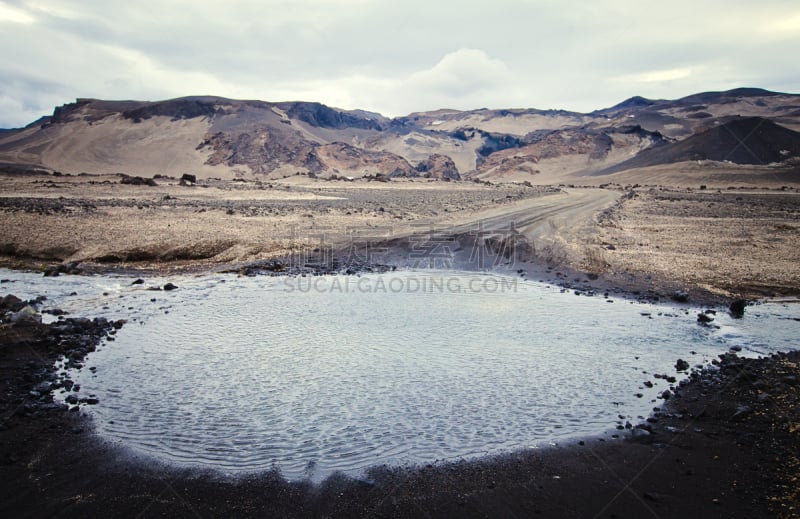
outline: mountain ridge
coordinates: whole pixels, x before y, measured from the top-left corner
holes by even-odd
[[[726,124],[736,117],[758,117],[795,133],[785,135],[791,143],[800,129],[800,96],[754,88],[742,88],[721,92],[702,92],[674,100],[657,100],[634,96],[611,107],[588,113],[530,108],[461,110],[442,109],[392,118],[363,110],[343,110],[316,102],[240,100],[208,95],[187,96],[159,101],[111,100],[80,98],[55,108],[51,116],[44,117],[22,128],[0,130],[0,162],[74,173],[182,174],[186,172],[206,176],[260,176],[278,178],[299,174],[364,176],[375,175],[441,178],[477,178],[510,181],[597,173],[645,163],[653,147],[675,145],[709,129]],[[790,158],[795,156],[794,145],[785,144]],[[766,154],[774,160],[776,149]],[[633,160],[641,152],[646,159]]]

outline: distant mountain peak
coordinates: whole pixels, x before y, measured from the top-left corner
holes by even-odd
[[[656,102],[652,100],[639,96],[634,96],[620,103],[609,108],[602,110],[597,111],[600,112],[610,112],[629,109],[646,107],[654,105]]]

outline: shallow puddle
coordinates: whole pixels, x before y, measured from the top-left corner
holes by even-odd
[[[320,478],[338,470],[355,476],[370,466],[413,464],[481,456],[613,430],[621,416],[634,423],[662,402],[657,396],[671,385],[654,374],[677,375],[674,362],[681,357],[693,366],[705,364],[734,345],[750,356],[798,347],[800,305],[775,303],[749,307],[745,319],[734,320],[719,311],[711,329],[696,324],[696,309],[575,295],[550,286],[509,277],[448,272],[397,272],[381,275],[271,278],[223,276],[149,278],[135,286],[131,277],[45,277],[2,270],[2,292],[23,296],[48,295],[44,308],[60,308],[79,315],[129,319],[113,342],[107,342],[86,359],[84,370],[69,373],[84,395],[96,395],[101,403],[85,408],[92,414],[98,434],[140,454],[150,455],[167,462],[239,473],[277,468],[288,478]],[[172,281],[180,287],[170,292],[147,290]]]

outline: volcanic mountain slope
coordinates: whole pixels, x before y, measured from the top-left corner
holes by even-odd
[[[376,114],[336,110],[317,103],[269,103],[258,101],[237,101],[213,97],[191,97],[155,103],[130,101],[114,102],[87,99],[57,108],[52,116],[22,129],[0,135],[0,161],[17,164],[28,164],[71,173],[110,173],[121,172],[140,175],[194,173],[207,176],[256,174],[271,175],[334,171],[343,164],[351,172],[416,175],[416,170],[401,157],[354,147],[346,142],[371,137],[389,125],[389,120]]]
[[[521,139],[521,146],[494,152],[479,161],[477,170],[473,175],[483,179],[498,180],[526,180],[526,175],[539,176],[555,181],[568,175],[578,175],[584,171],[591,172],[610,164],[615,164],[630,158],[642,150],[665,142],[665,138],[658,132],[650,132],[635,125],[598,130],[584,128],[533,132]]]
[[[644,150],[635,157],[600,171],[598,174],[612,173],[630,169],[683,162],[708,160],[721,162],[728,161],[736,164],[765,165],[783,162],[794,157],[800,157],[800,133],[791,130],[760,117],[736,117],[725,123],[699,132],[682,141],[658,145]]]
[[[712,148],[725,149],[731,143],[726,134],[757,124],[764,134],[762,150],[755,152],[760,162],[773,162],[794,155],[793,137],[774,128],[800,131],[800,96],[755,89],[738,89],[733,91],[704,93],[672,101],[634,97],[615,106],[587,114],[556,110],[524,109],[420,112],[394,119],[359,110],[340,110],[317,103],[241,101],[203,95],[158,102],[79,100],[24,128],[0,131],[0,163],[55,170],[67,173],[122,173],[145,176],[192,173],[200,177],[258,176],[262,178],[279,178],[298,174],[358,176],[382,174],[388,176],[424,176],[449,179],[466,178],[549,183],[632,167],[700,158],[739,161],[740,149],[734,155],[710,153]],[[734,116],[757,117],[770,121],[739,128]],[[699,137],[716,128],[719,132]]]

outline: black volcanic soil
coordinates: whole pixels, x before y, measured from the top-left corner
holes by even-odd
[[[81,411],[71,412],[30,391],[43,381],[57,381],[50,368],[57,356],[73,350],[90,351],[99,339],[112,331],[107,322],[83,321],[69,325],[0,326],[0,418],[0,517],[218,517],[497,517],[799,517],[800,505],[797,482],[800,466],[797,425],[800,421],[799,353],[752,360],[724,354],[716,367],[693,375],[648,420],[632,429],[619,431],[619,439],[607,436],[483,460],[405,469],[376,468],[365,481],[333,477],[319,485],[285,482],[274,474],[227,480],[214,475],[178,471],[126,456],[119,448],[102,443],[91,435],[91,424]]]

